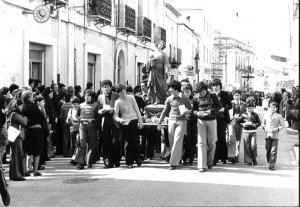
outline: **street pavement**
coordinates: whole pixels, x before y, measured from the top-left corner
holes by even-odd
[[[69,166],[69,158],[57,157],[48,162],[45,170],[41,171],[43,175],[39,177],[27,177],[25,181],[8,181],[8,165],[4,165],[6,177],[9,185],[8,189],[11,196],[11,206],[299,206],[299,168],[293,154],[292,145],[298,142],[298,136],[286,134],[286,129],[282,131],[279,143],[277,164],[274,172],[268,169],[265,155],[263,131],[260,126],[258,133],[258,166],[245,166],[243,160],[243,143],[241,149],[240,162],[233,165],[219,163],[214,168],[203,173],[197,172],[197,159],[192,166],[181,166],[172,171],[168,170],[169,165],[165,161],[160,159],[160,155],[156,153],[155,158],[149,161],[145,161],[140,168],[135,165],[133,169],[127,169],[123,160],[120,168],[104,169],[102,159],[90,169],[78,170],[73,166]]]

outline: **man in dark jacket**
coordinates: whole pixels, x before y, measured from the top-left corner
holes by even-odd
[[[98,97],[99,108],[100,110],[98,112],[101,117],[101,122],[100,135],[101,139],[99,144],[102,149],[102,154],[104,162],[105,167],[110,168],[115,167],[119,167],[120,165],[121,151],[119,137],[119,131],[117,127],[119,126],[113,119],[114,105],[119,96],[117,93],[112,91],[112,82],[109,80],[104,80],[101,84],[102,89],[103,93]]]
[[[214,159],[215,149],[215,144],[217,140],[217,130],[216,113],[222,108],[219,100],[217,96],[213,93],[208,92],[208,85],[202,81],[196,85],[196,90],[198,93],[198,97],[193,100],[193,107],[192,112],[197,118],[198,140],[198,166],[199,172],[205,172],[207,168],[212,169]]]
[[[221,104],[222,108],[216,113],[217,121],[217,136],[216,149],[214,159],[214,165],[216,165],[220,159],[222,163],[225,164],[227,159],[228,151],[226,143],[226,129],[228,124],[230,123],[229,110],[232,109],[232,106],[229,95],[227,92],[222,90],[222,84],[221,80],[217,78],[213,80],[212,84],[214,92],[217,96]]]

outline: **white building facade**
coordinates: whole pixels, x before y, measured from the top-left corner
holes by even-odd
[[[99,90],[102,79],[110,79],[115,84],[120,82],[135,85],[140,83],[143,75],[141,71],[155,47],[154,42],[160,39],[167,41],[165,26],[165,2],[160,0],[153,1],[149,0],[96,0],[89,3],[85,0],[69,0],[67,4],[64,0],[0,0],[1,21],[5,20],[0,33],[2,46],[0,50],[1,56],[1,71],[0,86],[8,86],[13,83],[23,86],[28,84],[29,78],[41,80],[44,85],[48,86],[53,82],[59,82],[68,85],[80,85],[84,88],[87,82],[94,83],[95,90]],[[44,23],[39,23],[35,21],[32,14],[40,4],[50,10],[50,19]]]

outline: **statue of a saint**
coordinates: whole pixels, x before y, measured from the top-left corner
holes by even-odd
[[[165,47],[165,42],[161,40],[156,43],[157,50],[154,53],[154,54],[150,56],[150,59],[147,64],[148,67],[150,72],[149,74],[147,88],[148,86],[149,91],[149,95],[152,99],[153,105],[159,104],[163,104],[166,99],[166,86],[167,74],[169,71],[170,64],[168,58],[168,56],[162,51]]]

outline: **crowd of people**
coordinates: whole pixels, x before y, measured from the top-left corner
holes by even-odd
[[[259,92],[224,91],[220,80],[216,79],[209,83],[200,81],[194,90],[188,80],[172,81],[166,85],[167,97],[157,123],[157,127],[146,127],[143,122],[152,115],[144,109],[147,105],[156,104],[149,95],[146,81],[134,87],[129,85],[119,84],[114,86],[110,80],[103,80],[100,88],[97,92],[93,91],[93,83],[88,83],[83,93],[80,85],[67,87],[63,84],[54,83],[49,87],[42,85],[40,81],[29,79],[29,85],[21,88],[15,84],[2,88],[0,92],[0,120],[1,136],[0,140],[1,164],[7,163],[6,153],[10,153],[9,174],[9,179],[15,181],[24,181],[26,176],[42,176],[41,171],[45,169],[46,162],[57,155],[70,158],[70,164],[75,166],[79,170],[90,168],[102,157],[105,168],[119,167],[123,155],[127,167],[132,168],[134,164],[140,167],[145,159],[153,159],[155,151],[161,153],[161,158],[166,160],[170,165],[170,170],[176,169],[180,163],[188,166],[193,164],[196,155],[198,159],[198,172],[204,172],[221,162],[229,162],[233,164],[239,162],[240,144],[244,139],[244,162],[248,165],[257,165],[256,137],[257,129],[261,124],[266,133],[266,155],[270,170],[274,170],[277,156],[278,134],[285,126],[284,117],[288,122],[290,126],[297,125],[299,118],[299,112],[296,119],[289,115],[291,109],[299,109],[298,86],[293,88],[292,92],[288,92],[284,89],[273,94],[266,94]],[[7,129],[11,126],[20,131],[16,139],[12,142],[7,141]],[[265,107],[270,115],[265,115],[262,121],[254,110],[256,106]],[[2,198],[7,198],[6,182],[1,172],[0,185]],[[167,128],[161,125],[167,118]]]

